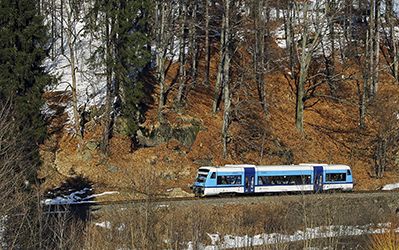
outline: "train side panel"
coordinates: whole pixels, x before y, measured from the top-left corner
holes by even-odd
[[[288,192],[306,192],[313,191],[313,186],[312,182],[313,176],[313,171],[311,167],[287,166],[272,166],[270,167],[257,167],[256,189],[255,187],[256,193],[264,193],[271,192],[269,193]]]
[[[324,180],[323,187],[324,185],[324,190],[334,190],[351,191],[353,188],[353,177],[351,169],[347,166],[343,165],[330,165],[324,168]]]
[[[243,168],[239,167],[236,168],[229,167],[225,168],[214,168],[214,172],[210,173],[205,185],[204,194],[205,196],[209,196],[225,194],[229,193],[233,194],[234,193],[244,193],[244,188],[243,184],[244,176],[244,172]]]

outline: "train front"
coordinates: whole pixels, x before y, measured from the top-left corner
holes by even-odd
[[[194,183],[194,186],[192,187],[193,191],[196,196],[203,197],[205,196],[205,192],[206,182],[211,167],[200,167],[198,170]]]

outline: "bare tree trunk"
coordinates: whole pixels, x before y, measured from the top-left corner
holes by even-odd
[[[375,33],[376,31],[374,30],[375,26],[375,10],[374,12],[375,4],[375,0],[372,0],[371,3],[370,18],[369,35],[368,39],[369,51],[368,50],[369,56],[369,60],[370,80],[370,89],[371,93],[370,94],[374,92],[373,89],[374,84],[375,80],[374,61],[375,49],[374,51],[375,41],[374,42],[375,37]]]
[[[197,66],[198,62],[197,53],[198,49],[197,38],[196,26],[197,18],[198,2],[196,1],[190,1],[190,5],[193,13],[192,15],[192,19],[190,25],[190,44],[192,60],[192,64],[191,79],[192,85],[195,85],[197,81]]]
[[[399,76],[398,72],[399,58],[397,44],[397,39],[394,34],[395,32],[395,21],[393,5],[393,0],[387,0],[386,4],[386,11],[387,21],[389,25],[390,33],[389,31],[390,39],[390,47],[392,48],[393,52],[391,56],[393,62],[392,63],[392,74],[396,82],[399,82]]]
[[[300,135],[303,131],[303,117],[304,107],[305,89],[305,85],[307,78],[306,78],[310,61],[312,54],[308,51],[306,47],[308,42],[308,30],[307,28],[309,24],[307,19],[308,15],[308,3],[304,3],[303,9],[304,25],[304,29],[302,35],[302,51],[300,63],[299,80],[297,86],[297,91],[296,114],[296,128]]]
[[[267,26],[269,23],[270,10],[269,5],[269,1],[267,1],[266,12],[265,29],[260,29],[260,36],[261,34],[260,41],[260,73],[260,83],[262,90],[262,102],[263,112],[267,117],[269,114],[267,106],[266,86],[265,75],[265,70],[269,70],[268,68],[268,64],[267,62],[267,67],[265,63],[266,58],[265,47],[267,47],[269,41],[265,41],[265,37],[270,37],[269,30]],[[263,1],[260,1],[259,5],[258,14],[259,12],[259,17],[262,17],[263,7]],[[269,34],[264,34],[266,29],[266,32]]]
[[[225,12],[223,18],[223,24],[224,28],[222,28],[222,33],[224,33],[224,45],[225,49],[223,51],[224,56],[223,65],[223,83],[224,101],[223,124],[222,132],[223,142],[223,151],[222,155],[225,159],[227,156],[228,130],[230,123],[230,109],[231,103],[230,94],[229,87],[230,89],[229,78],[229,68],[230,58],[228,46],[230,33],[229,21],[230,9],[230,0],[224,0],[225,8]]]
[[[78,109],[77,96],[77,90],[76,92],[77,86],[76,76],[75,53],[75,47],[76,37],[79,34],[73,34],[75,26],[73,20],[77,20],[78,18],[77,14],[73,15],[76,6],[66,6],[65,1],[61,1],[61,4],[64,4],[64,10],[68,17],[66,30],[67,40],[70,52],[70,55],[68,59],[70,64],[72,83],[71,89],[72,89],[73,112],[75,121],[74,125],[80,146],[80,150],[83,150],[84,146],[84,142],[83,135],[81,129]],[[64,33],[62,29],[61,34]],[[63,14],[61,11],[61,17]],[[63,23],[63,17],[61,21]],[[75,36],[73,39],[72,36]]]
[[[185,49],[185,29],[187,18],[187,7],[185,1],[181,1],[179,5],[180,11],[180,17],[182,17],[180,28],[181,28],[180,33],[179,62],[180,60],[179,73],[179,84],[177,100],[176,101],[178,105],[180,105],[182,100],[183,93],[186,80],[186,70]]]
[[[376,148],[377,146],[377,150],[375,158],[375,163],[376,177],[378,178],[382,178],[384,174],[386,165],[386,157],[387,141],[379,135],[378,135],[377,139],[377,143]]]
[[[60,12],[61,20],[60,24],[61,28],[60,30],[61,30],[60,34],[61,36],[61,40],[60,38],[61,42],[61,50],[63,54],[64,52],[64,31],[63,33],[64,27],[64,16],[63,12],[65,11],[63,11],[64,5],[64,0],[61,0],[60,7]],[[74,9],[70,9],[71,13],[73,10]],[[66,11],[68,11],[67,9]]]
[[[304,100],[305,96],[304,89],[304,84],[306,80],[305,72],[301,71],[303,72],[300,72],[300,77],[299,82],[297,88],[297,93],[296,112],[296,128],[298,133],[301,134],[303,133],[303,125],[304,113]]]
[[[166,24],[165,23],[165,17],[166,11],[164,2],[159,0],[156,4],[155,12],[156,22],[158,26],[157,32],[156,49],[156,56],[157,80],[159,81],[160,89],[159,95],[158,112],[158,116],[160,116],[162,109],[165,104],[165,73],[166,51],[166,47],[165,28]]]
[[[101,142],[100,147],[101,152],[106,155],[110,155],[109,142],[110,138],[111,122],[111,114],[112,104],[111,100],[112,96],[112,73],[113,75],[112,68],[107,61],[106,70],[107,81],[106,84],[106,100],[104,113],[103,118],[104,116],[104,121],[102,134],[102,138]],[[112,44],[110,34],[111,34],[108,14],[107,12],[106,17],[106,38],[105,36],[106,50],[107,51],[106,56],[107,58],[112,57],[113,52],[112,49]]]
[[[209,84],[209,78],[210,56],[209,37],[209,0],[205,0],[205,6],[206,10],[205,17],[205,67],[204,84],[207,85]]]
[[[51,0],[51,37],[57,37],[56,34],[56,24],[57,26],[56,19],[56,14],[55,0]],[[56,51],[55,53],[56,48],[55,46],[51,46],[51,59],[53,60],[55,59]]]
[[[223,78],[224,76],[224,71],[223,71],[226,58],[227,45],[225,36],[226,36],[225,28],[226,29],[225,24],[226,26],[225,20],[223,19],[222,24],[222,28],[220,44],[219,61],[217,75],[217,79],[216,81],[214,94],[213,103],[211,111],[212,114],[216,114],[218,106],[220,102],[219,95],[220,97],[221,85],[224,80]],[[225,12],[223,18],[226,18],[225,17],[226,13]]]
[[[295,75],[295,62],[293,34],[294,18],[295,13],[294,10],[294,3],[290,2],[288,4],[288,9],[285,11],[283,11],[283,15],[285,12],[285,21],[284,23],[285,27],[286,47],[287,51],[288,49],[289,57],[289,62],[291,70],[291,79],[294,79]]]
[[[321,40],[323,40],[323,35],[325,35],[326,24],[327,20],[323,16],[316,20],[312,20],[308,13],[309,3],[304,1],[301,8],[302,14],[303,23],[299,24],[300,31],[301,39],[297,44],[301,47],[299,59],[299,78],[297,83],[296,118],[296,128],[299,134],[303,133],[304,105],[306,94],[305,85],[308,80],[308,72],[311,61],[314,53],[316,49],[319,45]],[[314,37],[310,37],[308,29],[312,24],[316,29],[312,36]],[[313,11],[321,11],[321,5],[319,4],[314,7]],[[295,6],[294,9],[298,10],[298,3],[294,3]]]
[[[330,35],[331,51],[331,55],[324,60],[326,60],[327,76],[330,87],[331,93],[332,96],[335,97],[336,87],[335,81],[332,79],[335,75],[335,26],[332,22],[329,26],[330,28]],[[330,14],[326,12],[328,11],[331,14],[333,19],[335,17],[336,9],[336,5],[335,0],[328,0],[327,2],[328,8],[327,6],[325,15]]]
[[[361,93],[361,97],[359,109],[360,113],[360,120],[359,125],[360,123],[360,128],[365,129],[366,108],[367,96],[368,81],[367,79],[363,79],[363,88]]]
[[[380,47],[380,3],[382,3],[378,0],[374,0],[375,2],[375,32],[376,32],[374,37],[375,41],[374,53],[375,65],[373,70],[374,74],[374,78],[372,89],[372,93],[377,95],[378,91],[379,73],[379,67]]]

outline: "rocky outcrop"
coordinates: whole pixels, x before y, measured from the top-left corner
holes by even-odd
[[[158,146],[171,140],[175,140],[186,146],[192,146],[196,139],[198,132],[202,129],[200,126],[202,122],[200,119],[189,117],[181,117],[178,124],[173,125],[166,121],[157,124],[150,129],[142,129],[138,131],[137,136],[138,141],[141,145],[151,147]]]

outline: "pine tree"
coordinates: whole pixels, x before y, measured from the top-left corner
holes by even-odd
[[[2,195],[0,212],[1,216],[7,215],[7,220],[2,220],[2,246],[11,249],[44,249],[39,246],[40,234],[36,223],[40,217],[37,212],[37,201],[29,188],[24,183],[26,179],[33,180],[36,176],[37,168],[40,164],[40,158],[37,146],[46,138],[46,125],[41,112],[43,104],[42,94],[46,85],[50,83],[51,77],[45,74],[42,64],[46,56],[46,47],[50,40],[46,33],[46,28],[43,24],[43,18],[39,15],[38,6],[39,1],[23,0],[1,0],[0,5],[0,134],[0,191]]]
[[[118,36],[118,40],[116,45],[117,49],[117,66],[116,71],[121,73],[119,76],[120,85],[119,91],[122,102],[122,114],[127,128],[126,133],[130,136],[134,136],[138,129],[138,114],[140,111],[140,105],[142,97],[142,92],[143,82],[141,77],[143,68],[150,60],[150,52],[147,46],[149,34],[149,14],[151,10],[151,3],[148,1],[130,1],[119,1],[123,8],[120,9],[120,16],[118,20],[118,26],[117,30]]]
[[[91,32],[95,32],[101,36],[103,40],[103,45],[98,47],[91,59],[91,62],[96,62],[96,66],[104,68],[107,76],[107,89],[104,119],[104,124],[101,147],[101,151],[106,154],[109,154],[109,139],[111,135],[111,128],[115,117],[110,117],[115,114],[112,110],[121,112],[119,113],[126,123],[127,130],[127,134],[133,136],[136,132],[138,128],[138,113],[142,96],[141,91],[143,84],[139,81],[140,77],[141,71],[149,61],[150,55],[148,45],[149,21],[149,14],[151,7],[151,2],[142,0],[138,1],[132,1],[124,0],[120,1],[112,0],[99,0],[95,2],[89,18],[93,21],[88,26]],[[110,102],[116,98],[120,100],[122,105],[119,110]]]
[[[43,18],[39,15],[38,6],[38,2],[27,0],[1,0],[0,5],[0,98],[3,106],[5,102],[10,102],[13,109],[12,111],[15,129],[15,133],[19,135],[21,146],[25,152],[25,156],[29,156],[33,164],[37,164],[39,159],[38,150],[38,145],[46,138],[46,125],[40,110],[43,105],[42,95],[44,91],[45,86],[50,83],[51,77],[45,74],[42,64],[47,52],[45,48],[49,42],[49,38],[46,33],[46,28],[43,24]]]

